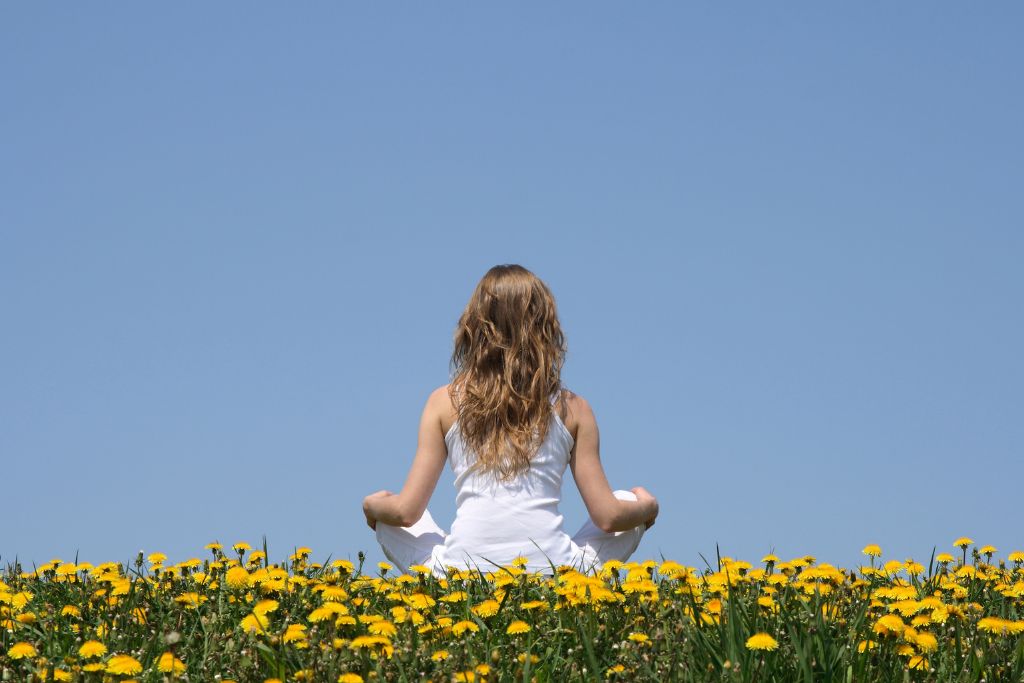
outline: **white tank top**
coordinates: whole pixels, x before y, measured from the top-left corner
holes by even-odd
[[[470,468],[476,457],[467,450],[456,421],[445,436],[451,467],[455,475],[457,512],[450,533],[443,544],[434,547],[431,558],[434,567],[453,566],[462,569],[478,568],[483,572],[493,571],[520,556],[529,558],[526,571],[552,573],[552,565],[571,564],[579,549],[563,528],[563,517],[559,510],[562,480],[575,441],[554,409],[546,438],[533,458],[529,469],[508,482],[500,482],[492,473],[484,474],[475,468]]]

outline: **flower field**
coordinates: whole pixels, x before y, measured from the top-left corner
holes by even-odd
[[[285,562],[269,563],[266,549],[254,551],[246,544],[206,546],[209,556],[170,565],[162,554],[140,555],[133,565],[71,563],[56,559],[31,571],[9,566],[0,578],[0,666],[3,681],[439,681],[1024,681],[1024,551],[996,560],[996,549],[963,538],[924,565],[913,561],[884,561],[877,545],[864,547],[865,565],[849,572],[807,556],[784,561],[769,555],[756,565],[722,556],[702,570],[669,561],[610,563],[598,574],[583,574],[567,567],[554,568],[552,576],[526,573],[516,564],[495,572],[450,571],[446,579],[435,578],[424,566],[399,575],[386,563],[368,569],[345,560],[310,562],[311,550],[299,547]]]

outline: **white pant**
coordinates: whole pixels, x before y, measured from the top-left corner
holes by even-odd
[[[386,557],[403,572],[408,572],[411,565],[427,565],[431,558],[435,546],[444,544],[447,533],[438,526],[426,509],[423,515],[414,525],[407,527],[393,526],[378,521],[376,527],[376,535]],[[578,556],[574,558],[573,564],[583,570],[598,569],[606,562],[613,559],[625,562],[635,552],[646,528],[643,524],[626,531],[612,532],[601,531],[589,518],[572,537],[572,541],[579,550]],[[635,501],[637,496],[630,491],[614,490],[617,499]]]

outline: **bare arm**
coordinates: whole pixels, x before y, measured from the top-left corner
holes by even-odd
[[[626,531],[642,524],[651,526],[658,514],[658,501],[642,487],[631,489],[637,495],[638,501],[620,500],[613,494],[600,460],[599,449],[599,434],[596,419],[588,403],[581,396],[573,395],[568,401],[572,421],[576,429],[575,443],[569,459],[574,478],[591,518],[597,527],[606,532]]]
[[[369,526],[375,529],[378,521],[395,526],[407,527],[416,523],[422,516],[443,470],[447,456],[447,449],[442,428],[442,417],[451,406],[446,387],[442,387],[431,393],[422,414],[419,429],[417,450],[402,490],[397,494],[384,490],[368,495],[363,502],[363,510]]]

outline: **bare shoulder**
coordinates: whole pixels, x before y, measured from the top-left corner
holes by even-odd
[[[563,388],[559,402],[560,416],[572,436],[577,439],[579,427],[583,425],[589,426],[596,421],[592,408],[585,398],[567,388]]]
[[[431,393],[427,401],[426,409],[440,424],[442,432],[446,434],[456,419],[457,412],[451,396],[450,384],[446,384],[435,389]]]

